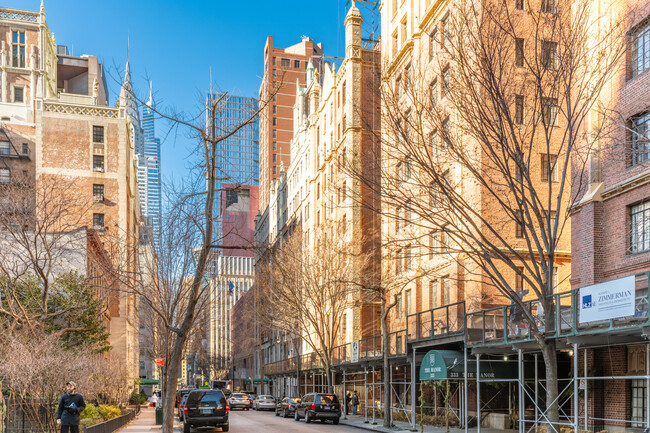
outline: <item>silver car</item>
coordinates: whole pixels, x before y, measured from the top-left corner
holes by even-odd
[[[229,405],[231,410],[238,408],[245,410],[249,410],[251,406],[251,403],[248,395],[243,393],[238,393],[236,392],[232,394],[228,400]]]
[[[273,396],[269,395],[260,395],[253,401],[253,406],[255,410],[276,410],[276,400]]]

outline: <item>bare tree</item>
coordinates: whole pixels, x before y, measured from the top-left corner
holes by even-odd
[[[601,101],[603,90],[617,71],[625,49],[624,19],[613,10],[595,10],[590,2],[525,2],[525,10],[517,10],[517,5],[487,0],[457,3],[439,32],[432,32],[429,49],[414,54],[411,65],[402,72],[386,71],[382,87],[383,121],[380,176],[355,176],[382,196],[381,212],[389,231],[382,237],[384,248],[402,248],[403,252],[392,257],[391,264],[415,256],[414,265],[382,273],[382,277],[396,273],[441,275],[456,268],[457,297],[469,301],[468,310],[512,303],[519,312],[545,361],[547,385],[547,419],[552,423],[558,422],[556,341],[546,336],[558,328],[555,298],[558,282],[554,278],[556,266],[570,262],[568,223],[571,207],[582,197],[593,173],[587,167],[607,141],[615,117]],[[526,304],[518,280],[527,288],[543,317],[536,317],[534,309]],[[467,323],[482,328],[488,324]]]
[[[354,305],[355,283],[360,263],[359,258],[347,252],[355,249],[350,246],[355,241],[334,222],[315,228],[313,239],[305,238],[298,229],[288,236],[271,256],[262,272],[268,290],[261,292],[259,305],[265,305],[257,311],[271,328],[303,341],[305,346],[316,354],[325,372],[329,392],[333,392],[331,374],[335,346],[342,344],[341,325],[345,311]]]

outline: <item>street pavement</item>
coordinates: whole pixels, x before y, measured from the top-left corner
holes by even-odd
[[[276,417],[272,411],[259,412],[255,411],[230,411],[230,432],[239,433],[263,433],[326,432],[359,433],[365,430],[379,432],[402,433],[411,432],[408,424],[404,422],[395,422],[395,426],[387,429],[381,426],[382,419],[377,419],[377,425],[365,423],[362,415],[342,417],[338,426],[328,423],[322,424],[318,422],[307,424],[302,419],[299,423],[290,418]],[[119,433],[161,433],[161,426],[155,425],[155,413],[153,408],[144,408],[136,419],[119,431]],[[444,433],[445,429],[441,427],[424,426],[424,433]],[[516,433],[516,430],[498,430],[487,428],[482,428],[481,433]],[[174,421],[174,433],[182,433],[182,425],[175,416]],[[212,433],[219,432],[219,429],[208,429],[204,430],[194,430],[193,433]],[[451,428],[449,433],[464,433],[464,429]],[[469,432],[476,432],[476,428],[472,428]],[[418,424],[416,431],[421,432]]]

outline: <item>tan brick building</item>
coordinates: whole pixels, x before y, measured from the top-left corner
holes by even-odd
[[[269,204],[269,197],[272,180],[279,178],[281,167],[289,168],[290,160],[290,143],[294,134],[293,115],[293,105],[295,101],[295,82],[304,86],[307,64],[311,58],[313,64],[320,64],[320,59],[323,54],[322,44],[317,44],[306,36],[300,43],[284,49],[273,46],[273,36],[268,36],[265,46],[264,55],[264,73],[259,93],[259,101],[266,101],[276,91],[272,101],[260,112],[259,129],[259,168],[260,208],[262,212]]]
[[[129,138],[129,127],[123,108],[109,107],[105,73],[96,56],[69,56],[66,47],[57,45],[46,23],[44,5],[38,12],[0,8],[0,69],[2,77],[0,111],[2,130],[0,134],[0,182],[12,182],[28,176],[35,184],[73,184],[74,199],[83,202],[83,213],[79,225],[93,229],[87,248],[96,250],[100,246],[113,255],[113,266],[128,275],[135,275],[135,249],[138,231],[139,209],[137,199],[137,180],[133,157],[133,146]],[[110,344],[135,378],[138,373],[138,330],[136,297],[121,289],[112,293],[110,305]],[[103,256],[95,250],[93,256]],[[91,279],[98,280],[95,273]],[[79,215],[73,215],[76,222]]]

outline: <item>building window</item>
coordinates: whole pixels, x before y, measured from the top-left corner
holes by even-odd
[[[102,184],[94,184],[93,187],[93,200],[96,202],[103,202],[104,200],[104,185]]]
[[[289,68],[290,66],[290,59],[286,58],[282,58],[281,61],[281,67],[285,68]]]
[[[272,110],[273,114],[276,114],[277,112],[277,106],[275,105],[274,104]]]
[[[438,307],[438,292],[439,290],[438,285],[438,281],[434,279],[435,280],[430,280],[429,285],[429,305],[430,309],[433,309]]]
[[[400,26],[401,28],[401,41],[402,47],[405,42],[406,42],[407,36],[407,20],[405,16],[402,21]]]
[[[412,269],[412,258],[413,258],[411,245],[407,245],[405,248],[405,256],[404,254],[405,262],[405,269],[408,270]]]
[[[12,66],[17,67],[24,68],[26,59],[25,52],[25,48],[26,44],[25,39],[25,31],[12,31]]]
[[[429,52],[430,56],[430,60],[434,60],[438,53],[438,32],[439,31],[435,30],[431,33],[430,38],[430,48]]]
[[[443,148],[447,149],[451,146],[450,127],[450,123],[448,118],[442,122],[443,146]]]
[[[631,77],[633,78],[650,68],[650,24],[647,24],[634,33],[631,38]]]
[[[277,162],[277,154],[273,154],[272,157],[272,159],[274,163]]]
[[[274,151],[277,150],[277,142],[273,142],[273,149]]]
[[[542,41],[541,46],[541,64],[544,68],[551,69],[557,69],[558,57],[557,50],[558,46],[557,42],[549,41]]]
[[[276,172],[276,166],[273,166],[273,173],[275,176]]]
[[[437,230],[433,230],[429,235],[429,258],[432,259],[434,254],[437,254],[439,249],[439,234]]]
[[[275,65],[276,63],[276,57],[272,57],[272,65]]]
[[[6,168],[0,168],[0,184],[6,184],[10,182],[11,176],[10,170]]]
[[[405,291],[406,305],[406,314],[407,316],[412,314],[412,299],[411,301],[412,296],[412,292],[410,289]]]
[[[522,95],[516,95],[515,98],[515,117],[514,119],[516,124],[523,124],[524,122],[524,96]]]
[[[104,143],[104,127],[102,126],[93,126],[93,142],[96,143]]]
[[[650,250],[650,201],[645,202],[631,207],[630,212],[631,235],[630,240],[630,252],[635,253]]]
[[[393,55],[396,55],[398,51],[398,38],[397,31],[395,31],[392,36],[392,47]]]
[[[403,301],[402,296],[397,296],[397,317],[400,318],[402,317],[403,311]],[[399,255],[398,257],[398,267],[399,265]]]
[[[447,97],[449,95],[450,91],[450,84],[451,86],[450,79],[450,71],[448,66],[442,71],[443,87],[443,97]]]
[[[273,138],[277,138],[277,133],[275,129],[272,131],[272,134]]]
[[[299,69],[300,67],[300,60],[294,60],[294,68]]]
[[[524,8],[524,0],[515,0],[515,5],[516,9],[521,10],[525,9]]]
[[[545,126],[553,126],[557,125],[558,106],[556,98],[542,98],[542,104],[541,108],[542,112],[542,119]]]
[[[522,221],[521,222],[520,217],[521,216],[517,215],[517,221],[515,221],[516,227],[516,232],[515,234],[516,238],[523,238],[524,236],[524,225]]]
[[[443,45],[447,44],[451,37],[450,22],[449,14],[447,14],[442,20],[442,33],[443,31],[442,40],[442,45]]]
[[[524,272],[524,268],[522,267],[517,267],[517,270],[515,284],[515,290],[518,291],[523,291],[524,289],[524,278],[523,276]]]
[[[650,112],[636,117],[631,120],[631,147],[632,145],[631,154],[631,163],[633,166],[641,163],[649,159],[650,153],[650,141],[648,137],[650,122]]]
[[[450,280],[449,275],[448,275],[441,278],[442,284],[442,295],[443,305],[449,305],[450,303]]]
[[[102,172],[102,174],[105,170],[104,165],[104,156],[102,155],[93,155],[93,171],[96,172]]]
[[[14,86],[13,89],[13,99],[15,103],[23,103],[24,101],[24,87],[20,86]]]
[[[442,230],[442,248],[444,252],[444,253],[449,254],[451,250],[450,248],[451,246],[451,242],[449,232],[446,225]]]
[[[550,173],[550,181],[555,182],[559,182],[558,168],[557,159],[557,155],[551,154],[541,154],[541,179],[544,183],[549,181],[549,171]]]
[[[644,379],[631,379],[631,412],[632,420],[631,427],[641,428],[645,427],[646,415],[646,387]]]
[[[93,216],[93,228],[98,231],[103,231],[105,228],[105,221],[104,214],[102,213],[94,213]]]
[[[438,87],[437,80],[435,80],[431,83],[430,88],[430,93],[432,108],[433,108],[437,107],[438,103]]]
[[[275,117],[274,116],[272,122],[273,126],[276,126],[277,124],[277,118]]]
[[[28,155],[29,153],[29,147],[28,143],[23,143],[22,146],[22,154],[24,155]]]
[[[515,66],[519,67],[523,67],[524,65],[524,39],[520,38],[516,38],[515,41]]]
[[[541,11],[546,13],[555,14],[557,13],[557,0],[542,0],[541,7]]]
[[[10,155],[11,151],[11,145],[9,141],[0,141],[0,155],[2,156],[6,156]]]
[[[344,106],[346,102],[346,82],[343,82],[342,87],[342,102]]]

